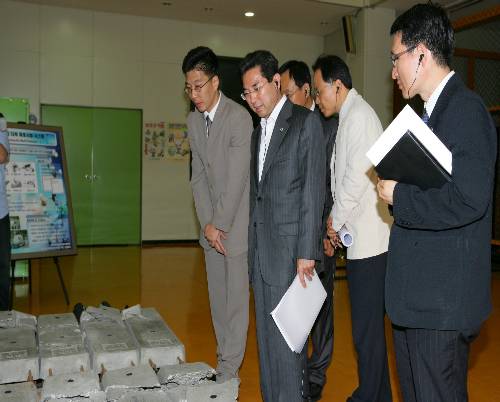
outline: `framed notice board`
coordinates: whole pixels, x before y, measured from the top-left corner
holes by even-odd
[[[39,126],[41,125],[8,124],[8,131],[10,147],[9,161],[5,169],[6,189],[10,215],[12,260],[36,258],[76,254],[76,243],[71,202],[62,131],[62,127]]]

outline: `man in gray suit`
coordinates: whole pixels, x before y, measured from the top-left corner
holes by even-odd
[[[188,133],[192,154],[192,175],[191,182],[197,215],[201,226],[200,243],[204,250],[212,320],[217,341],[217,381],[222,382],[237,376],[244,355],[248,325],[248,307],[249,293],[247,255],[248,241],[250,141],[253,123],[248,112],[242,107],[228,98],[219,90],[218,61],[213,51],[205,47],[197,47],[188,52],[183,62],[182,69],[185,76],[185,91],[196,108],[187,118]]]
[[[251,149],[249,248],[249,264],[250,278],[254,293],[260,369],[261,392],[264,402],[286,402],[303,401],[302,373],[306,366],[306,347],[298,355],[290,350],[270,314],[276,306],[297,274],[303,286],[307,287],[305,278],[312,279],[316,259],[320,261],[322,250],[321,237],[321,221],[325,196],[325,147],[321,124],[318,116],[305,108],[293,104],[280,94],[280,78],[277,59],[269,51],[261,50],[247,55],[240,65],[244,90],[242,96],[261,119],[261,124],[253,131]]]

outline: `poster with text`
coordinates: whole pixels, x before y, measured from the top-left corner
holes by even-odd
[[[167,142],[167,159],[180,160],[184,160],[189,159],[190,149],[187,131],[187,125],[182,123],[169,123],[167,133],[168,133]]]
[[[46,257],[72,254],[76,254],[76,242],[74,233],[73,220],[61,128],[29,125],[9,125],[8,131],[9,135],[10,151],[9,162],[5,168],[6,188],[11,226],[11,237],[12,259],[20,259]]]

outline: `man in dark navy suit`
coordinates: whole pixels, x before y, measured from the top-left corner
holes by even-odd
[[[415,6],[399,16],[391,27],[393,76],[406,99],[417,94],[425,101],[423,119],[452,153],[452,181],[437,189],[422,190],[416,186],[382,179],[378,184],[379,196],[393,207],[394,224],[391,231],[386,282],[386,308],[393,325],[393,334],[399,380],[405,402],[467,402],[467,377],[469,345],[479,333],[480,326],[490,313],[492,197],[496,154],[496,133],[492,119],[479,96],[467,89],[460,78],[449,67],[454,45],[454,32],[445,11],[436,5],[424,4]]]
[[[307,108],[319,115],[322,125],[326,148],[326,161],[325,178],[326,184],[322,223],[323,237],[323,253],[321,261],[316,265],[316,270],[327,293],[327,297],[314,324],[311,333],[312,352],[307,361],[307,372],[304,380],[309,382],[309,400],[316,401],[321,398],[322,390],[326,382],[326,373],[332,359],[334,340],[333,299],[335,264],[334,249],[327,236],[327,220],[331,210],[333,202],[331,190],[331,179],[330,162],[338,126],[338,119],[335,115],[327,119],[322,115],[313,98],[311,74],[306,63],[302,61],[291,60],[284,63],[279,69],[281,80],[281,94],[286,96],[293,103]]]

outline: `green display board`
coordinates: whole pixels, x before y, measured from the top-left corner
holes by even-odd
[[[81,107],[50,105],[42,105],[41,118],[44,124],[59,125],[64,128],[69,177],[73,200],[73,206],[78,245],[89,245],[140,244],[141,208],[141,159],[142,111],[127,109]]]
[[[19,98],[12,98],[0,97],[0,111],[5,117],[8,122],[15,123],[29,123],[29,103],[27,99]]]

